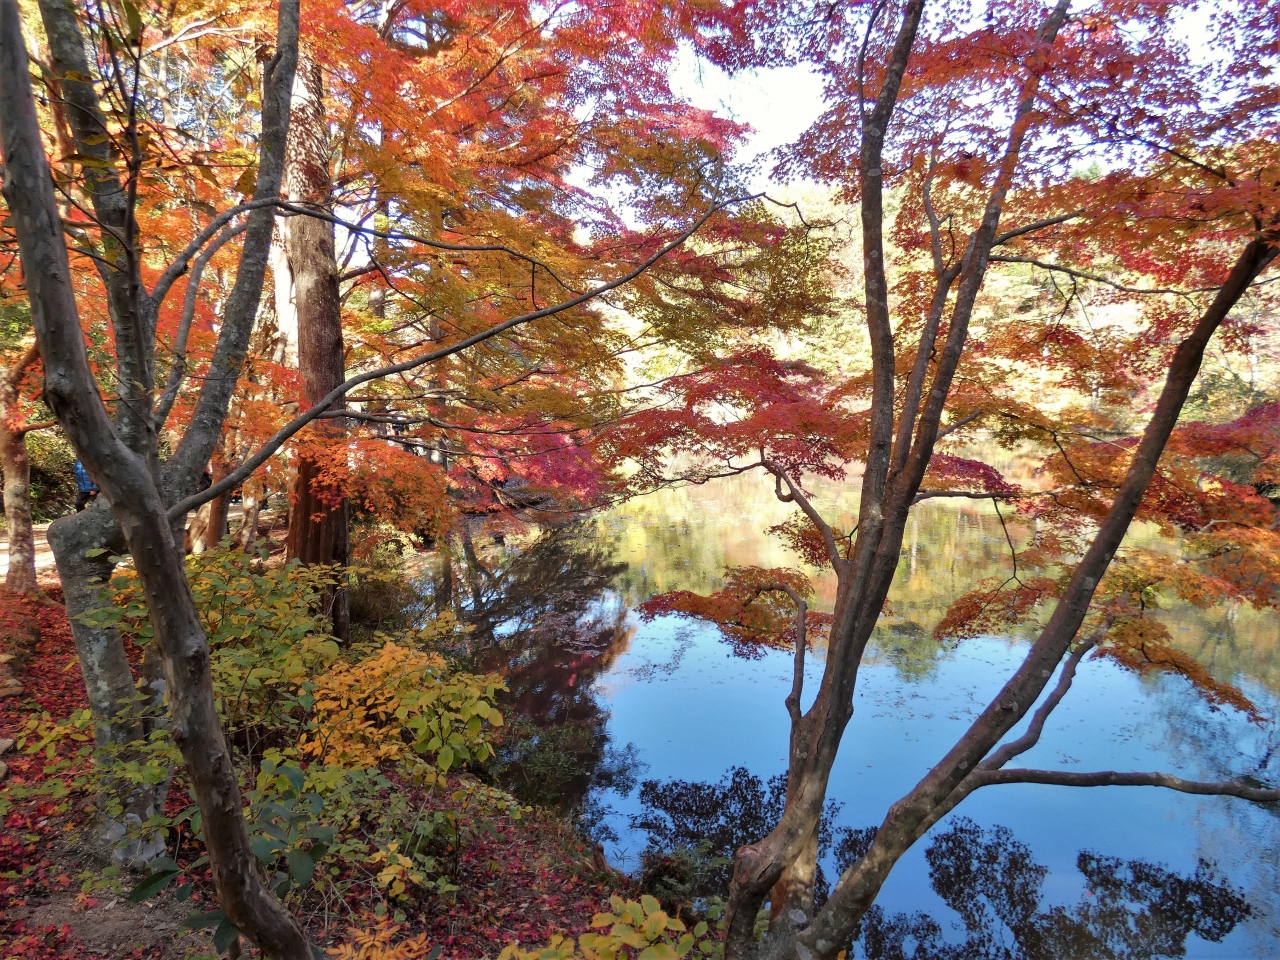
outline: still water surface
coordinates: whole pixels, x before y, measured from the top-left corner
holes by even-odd
[[[632,609],[653,594],[674,589],[714,590],[726,565],[791,566],[796,558],[765,530],[789,515],[760,480],[744,477],[703,487],[669,490],[568,527],[494,545],[478,532],[456,554],[449,576],[438,570],[429,589],[474,624],[479,664],[506,672],[512,689],[509,712],[525,716],[556,751],[585,753],[591,762],[563,788],[617,865],[633,871],[654,840],[696,842],[699,831],[745,831],[757,816],[768,779],[785,771],[791,654],[770,650],[745,659],[711,626],[676,615],[643,621]],[[1235,799],[1194,797],[1152,788],[1077,788],[1011,784],[980,790],[942,821],[898,864],[878,900],[880,926],[856,948],[859,955],[943,958],[1054,957],[1070,947],[1073,957],[1173,956],[1231,958],[1280,956],[1280,812]],[[823,858],[828,878],[838,875],[839,839],[879,822],[886,808],[940,758],[1022,658],[1027,636],[987,637],[954,645],[935,642],[930,632],[953,598],[1009,566],[1009,545],[989,503],[942,503],[917,508],[886,617],[860,676],[855,711],[831,779],[833,843]],[[1025,765],[1074,769],[1164,770],[1201,780],[1251,772],[1273,783],[1280,775],[1280,751],[1274,724],[1250,724],[1232,711],[1210,711],[1181,678],[1137,676],[1107,661],[1089,659]],[[1178,606],[1163,612],[1176,640],[1220,678],[1238,682],[1271,719],[1280,705],[1280,618],[1226,605],[1206,612]],[[817,690],[823,650],[808,659],[806,690]],[[819,608],[830,609],[834,580],[818,577]],[[834,490],[818,490],[835,509],[853,510]]]

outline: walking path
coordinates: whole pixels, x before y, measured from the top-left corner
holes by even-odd
[[[48,569],[54,569],[55,561],[47,539],[48,522],[34,525],[35,545],[36,552],[35,559],[37,572],[41,573]],[[0,579],[7,573],[8,567],[9,545],[7,531],[0,529]],[[242,514],[241,504],[234,503],[230,505],[228,518],[233,530]]]
[[[51,549],[47,541],[46,532],[50,523],[36,524],[34,528],[35,542],[35,558],[36,568],[38,573],[54,567],[55,563]],[[0,577],[6,574],[8,569],[9,544],[7,531],[0,530]]]

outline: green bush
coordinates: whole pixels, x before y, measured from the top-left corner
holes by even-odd
[[[77,489],[73,467],[75,455],[64,434],[60,429],[28,433],[26,438],[30,465],[32,514],[34,522],[43,523],[66,515],[74,511]]]
[[[449,619],[394,636],[377,634],[368,641],[341,647],[327,632],[327,622],[313,611],[336,571],[294,564],[268,569],[265,557],[221,548],[188,558],[188,579],[207,634],[216,701],[245,791],[253,848],[274,890],[302,910],[313,891],[317,902],[346,901],[354,886],[365,885],[394,910],[405,900],[450,892],[458,852],[496,816],[519,817],[524,808],[507,793],[482,784],[464,770],[491,757],[490,737],[503,720],[494,704],[501,678],[453,670],[433,648],[448,641],[456,628]],[[181,785],[180,757],[160,717],[146,718],[144,697],[138,696],[137,719],[153,729],[146,739],[112,749],[109,756],[92,745],[93,720],[86,710],[59,724],[47,716],[31,722],[23,739],[29,750],[43,749],[68,780],[50,779],[64,795],[68,788],[101,793],[107,777],[139,787],[157,784],[174,772]],[[113,578],[116,606],[92,614],[95,623],[114,623],[142,645],[152,642],[151,626],[138,582],[126,566]],[[137,890],[147,896],[175,882],[189,895],[192,868],[162,857]],[[136,831],[174,830],[185,821],[198,835],[201,815],[193,805],[176,817],[157,816]]]

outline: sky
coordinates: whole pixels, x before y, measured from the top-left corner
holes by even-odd
[[[760,156],[796,140],[819,116],[823,105],[820,77],[805,67],[788,67],[746,71],[731,76],[716,66],[698,57],[686,45],[676,60],[671,78],[673,91],[697,106],[734,120],[748,124],[754,130],[740,159],[746,160]],[[759,189],[770,184],[768,173],[773,164],[766,164],[753,188]]]

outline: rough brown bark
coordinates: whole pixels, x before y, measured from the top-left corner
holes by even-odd
[[[861,171],[865,298],[873,361],[873,395],[869,442],[861,494],[858,537],[849,560],[839,558],[829,527],[819,520],[799,489],[788,480],[790,495],[822,529],[839,581],[827,668],[814,706],[802,717],[793,717],[786,806],[779,825],[766,837],[737,851],[726,913],[726,958],[735,960],[753,950],[755,916],[770,891],[808,846],[820,819],[830,773],[843,731],[852,713],[852,690],[859,658],[857,637],[852,634],[861,619],[856,616],[868,584],[884,524],[882,501],[893,439],[894,349],[884,265],[882,163],[883,146],[924,8],[924,0],[908,0],[874,107],[862,124]],[[802,875],[809,871],[807,862],[797,868]]]
[[[219,902],[231,921],[269,956],[299,960],[310,960],[310,949],[298,926],[263,886],[248,839],[237,778],[215,708],[206,641],[185,576],[183,555],[174,542],[168,511],[147,456],[136,453],[118,433],[107,412],[87,358],[60,219],[31,91],[19,9],[16,0],[0,0],[0,127],[5,173],[4,191],[18,240],[35,330],[45,368],[45,396],[124,531],[146,599],[167,682],[174,738],[183,754],[203,820],[203,830]],[[297,7],[286,0],[280,8],[282,38],[296,38]]]
[[[13,421],[17,409],[18,389],[26,371],[39,357],[34,343],[11,367],[0,367],[0,471],[3,475],[3,491],[8,550],[8,564],[5,585],[8,590],[22,594],[37,594],[34,529],[30,501],[30,465],[26,442],[27,426]]]
[[[228,515],[230,504],[230,493],[224,493],[211,501],[206,505],[208,512],[206,516],[201,538],[193,548],[197,553],[215,548],[228,533]],[[229,472],[225,459],[222,455],[215,455],[212,464],[212,482],[218,482]]]
[[[340,298],[333,223],[300,215],[281,221],[281,246],[285,255],[277,260],[276,283],[286,285],[291,295],[277,297],[277,310],[292,310],[296,322],[298,366],[305,385],[304,406],[313,406],[344,381],[344,353]],[[328,211],[332,189],[329,136],[324,109],[322,76],[319,64],[305,53],[301,56],[295,84],[284,183],[290,202],[313,204]],[[343,565],[349,561],[349,508],[345,497],[322,496],[314,484],[320,467],[304,454],[300,460],[292,495],[293,505],[287,539],[287,556],[307,564]],[[338,638],[348,639],[350,630],[348,592],[340,587],[329,592],[324,602]],[[338,431],[342,428],[334,421],[327,429]]]

